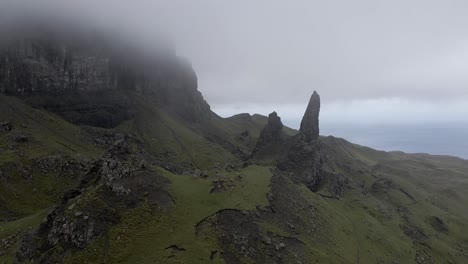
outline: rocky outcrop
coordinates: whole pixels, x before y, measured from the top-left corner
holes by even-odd
[[[20,38],[0,48],[0,94],[18,96],[36,107],[45,108],[58,114],[74,123],[102,127],[113,127],[133,117],[137,109],[135,105],[133,95],[143,95],[161,106],[192,122],[196,122],[210,114],[209,107],[197,89],[197,77],[190,64],[171,53],[146,54],[128,46],[114,44],[113,40],[101,40],[103,38],[69,34],[65,36],[47,35]]]
[[[0,131],[6,132],[10,132],[13,128],[12,124],[9,122],[0,122]]]
[[[301,195],[300,188],[289,179],[286,173],[274,169],[271,181],[271,191],[267,196],[270,205],[266,207],[259,207],[250,211],[244,211],[233,209],[223,209],[197,223],[195,227],[197,238],[201,241],[209,234],[215,234],[220,248],[213,250],[211,259],[221,258],[227,263],[314,263],[307,254],[309,249],[302,239],[302,235],[313,236],[326,231],[319,228],[323,220],[311,200]],[[285,237],[281,234],[289,234]]]
[[[292,177],[306,185],[311,191],[317,191],[322,183],[323,176],[321,143],[319,139],[319,125],[320,97],[315,91],[311,97],[311,98],[308,106],[301,123],[299,134],[291,138],[285,145],[285,150],[278,163],[278,167],[280,170],[290,172]]]
[[[323,179],[322,158],[321,144],[318,140],[310,142],[302,141],[300,135],[296,135],[289,143],[289,147],[278,163],[278,168],[283,171],[291,172],[291,177],[305,184],[310,190],[315,191],[319,189]]]
[[[268,122],[261,132],[253,153],[255,154],[256,153],[260,151],[269,145],[273,144],[278,143],[283,140],[282,139],[282,133],[283,123],[281,122],[281,118],[278,116],[276,112],[272,112],[268,117]]]
[[[126,137],[113,145],[100,159],[96,161],[87,174],[82,180],[79,188],[71,190],[64,194],[61,204],[51,212],[37,230],[23,237],[21,246],[17,253],[18,261],[32,261],[40,263],[60,263],[63,256],[70,250],[78,250],[84,248],[100,236],[106,235],[110,227],[119,223],[123,214],[126,210],[137,207],[142,203],[148,204],[153,208],[154,212],[165,211],[172,207],[174,203],[172,198],[168,191],[170,181],[161,176],[158,172],[147,169],[141,152],[134,151],[139,148]],[[56,251],[57,247],[61,251]]]
[[[319,124],[320,102],[320,97],[315,90],[309,101],[309,103],[300,125],[300,133],[302,137],[305,142],[310,142],[319,138]]]

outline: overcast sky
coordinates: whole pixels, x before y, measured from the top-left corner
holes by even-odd
[[[19,18],[37,14],[76,20],[85,24],[108,28],[138,40],[150,47],[161,31],[171,36],[179,54],[191,60],[199,78],[199,87],[205,98],[216,112],[224,116],[244,112],[267,114],[275,109],[288,125],[297,126],[313,91],[317,90],[322,98],[322,122],[337,123],[361,122],[368,123],[467,122],[468,108],[468,1],[433,0],[352,0],[331,1],[217,0],[129,0],[125,1],[97,0],[66,1],[60,0],[0,0],[0,12]]]

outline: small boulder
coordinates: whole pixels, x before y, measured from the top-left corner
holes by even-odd
[[[29,139],[26,135],[22,134],[18,134],[20,135],[16,135],[14,139],[16,141],[14,142],[20,143],[24,143],[29,141]]]
[[[12,124],[9,122],[3,122],[1,123],[0,124],[0,130],[7,131],[5,132],[10,132],[13,128]]]

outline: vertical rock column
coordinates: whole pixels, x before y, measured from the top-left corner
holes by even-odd
[[[304,141],[309,142],[318,139],[319,135],[319,125],[320,103],[320,97],[315,90],[310,99],[308,106],[301,122],[300,129],[300,133]]]
[[[283,171],[292,172],[291,176],[303,183],[312,191],[318,191],[322,182],[323,175],[322,166],[322,160],[321,145],[319,140],[319,123],[320,101],[320,97],[315,91],[310,99],[309,103],[301,123],[299,134],[294,137],[288,142],[288,146],[283,157],[278,164],[278,168]]]

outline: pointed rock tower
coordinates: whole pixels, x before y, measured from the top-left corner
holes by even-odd
[[[320,97],[315,91],[310,99],[308,106],[301,123],[299,133],[287,142],[283,157],[279,160],[278,167],[281,171],[290,172],[290,176],[303,183],[312,191],[318,191],[321,185],[323,176],[322,165],[322,160],[321,143],[319,139],[319,123],[320,101]]]
[[[302,136],[304,141],[309,142],[318,139],[319,135],[319,124],[320,102],[320,97],[315,90],[311,97],[307,108],[302,120],[300,127],[300,133]]]

